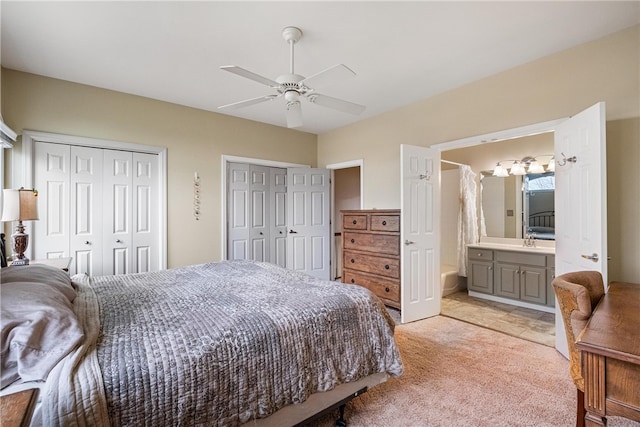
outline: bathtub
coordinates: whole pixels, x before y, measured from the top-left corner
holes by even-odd
[[[443,297],[455,292],[459,290],[459,278],[457,274],[457,266],[445,264],[441,264],[441,288]]]

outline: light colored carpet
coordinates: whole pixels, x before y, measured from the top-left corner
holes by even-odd
[[[405,369],[403,377],[392,378],[357,398],[347,405],[345,417],[349,426],[467,426],[482,427],[545,426],[554,427],[575,425],[575,387],[569,376],[568,362],[555,349],[443,316],[438,316],[424,320],[396,326],[396,336]],[[336,414],[332,414],[313,424],[318,427],[335,425]]]

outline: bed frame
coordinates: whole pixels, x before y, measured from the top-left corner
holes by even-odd
[[[304,403],[290,405],[283,408],[266,418],[253,420],[243,425],[243,427],[249,427],[253,426],[262,427],[302,426],[325,415],[330,412],[339,409],[340,414],[336,424],[337,427],[342,427],[346,426],[346,422],[344,418],[344,410],[347,403],[356,397],[364,393],[373,387],[386,381],[389,376],[385,373],[376,373],[355,382],[342,384],[329,391],[314,393]]]
[[[529,215],[529,219],[528,226],[544,227],[548,227],[555,228],[555,211],[540,211],[542,212],[533,213]]]

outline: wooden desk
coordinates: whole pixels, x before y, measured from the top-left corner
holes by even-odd
[[[606,426],[606,416],[617,415],[640,422],[640,284],[613,282],[605,295],[596,308],[589,322],[578,338],[576,346],[582,351],[582,367],[585,384],[585,408],[587,412],[585,419],[585,426]]]

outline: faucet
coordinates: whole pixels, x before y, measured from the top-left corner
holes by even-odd
[[[523,246],[528,247],[535,247],[535,233],[526,233],[525,236],[523,243]]]

